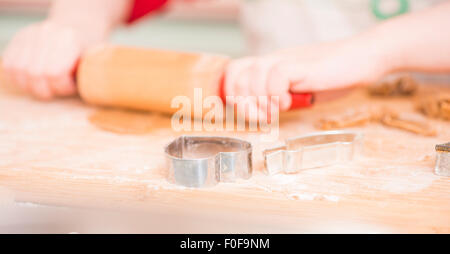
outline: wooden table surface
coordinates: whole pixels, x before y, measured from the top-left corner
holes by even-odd
[[[438,137],[426,137],[376,124],[355,128],[364,134],[364,154],[352,163],[302,171],[298,174],[267,176],[262,173],[262,161],[261,150],[269,144],[259,143],[257,133],[224,133],[249,140],[254,144],[254,173],[252,179],[233,183],[221,183],[215,187],[202,189],[192,189],[175,186],[167,182],[164,176],[165,166],[163,146],[179,135],[170,128],[170,118],[162,117],[154,118],[166,125],[144,135],[123,135],[103,131],[89,123],[88,116],[97,109],[86,105],[78,98],[62,99],[49,102],[36,101],[15,91],[1,82],[0,91],[0,188],[7,189],[17,201],[59,206],[86,207],[146,211],[150,214],[170,214],[174,216],[163,216],[156,232],[236,232],[278,232],[292,233],[315,232],[422,233],[450,233],[450,178],[437,176],[433,172],[436,144],[450,141],[450,123],[438,120],[428,120],[438,129]],[[414,104],[412,98],[380,99],[370,99],[362,88],[341,99],[306,110],[288,113],[281,117],[279,140],[317,130],[312,125],[321,117],[366,105],[383,105],[414,114]],[[421,87],[422,92],[449,88]]]

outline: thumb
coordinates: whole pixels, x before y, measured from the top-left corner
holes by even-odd
[[[310,92],[309,88],[304,86],[307,76],[308,71],[309,73],[310,66],[307,64],[291,62],[287,62],[282,64],[278,67],[279,72],[287,79],[289,86],[289,90],[292,92],[298,93],[303,92]]]
[[[313,85],[305,78],[303,80],[299,81],[291,82],[291,84],[290,91],[296,93],[300,93],[313,92],[318,90],[318,87]]]

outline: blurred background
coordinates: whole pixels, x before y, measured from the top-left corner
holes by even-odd
[[[366,29],[384,20],[399,14],[419,10],[443,0],[172,0],[165,11],[115,31],[111,39],[112,43],[168,49],[219,53],[236,57],[252,54],[262,54],[279,48],[343,38]],[[50,233],[87,232],[98,232],[93,229],[103,228],[105,232],[136,232],[136,225],[140,224],[143,232],[150,232],[148,226],[159,222],[149,219],[147,224],[138,221],[132,226],[111,224],[116,220],[116,215],[104,217],[103,221],[93,220],[83,212],[59,208],[45,207],[27,203],[16,204],[12,201],[7,204],[8,209],[1,209],[0,224],[0,233],[9,232],[46,232]],[[0,0],[0,53],[18,30],[30,24],[44,19],[52,0]],[[170,226],[166,225],[167,232],[192,232],[192,225],[175,221]],[[292,229],[278,229],[269,224],[266,228],[260,228],[258,232],[291,232]],[[209,218],[202,227],[195,225],[201,233],[214,222],[214,218]],[[243,223],[241,228],[229,228],[234,232],[247,232]],[[434,79],[448,78],[434,75]],[[98,213],[93,217],[98,219]],[[55,217],[60,219],[55,222]]]
[[[367,28],[383,20],[399,14],[422,9],[443,0],[171,0],[165,11],[140,20],[138,23],[116,31],[112,37],[112,43],[172,49],[221,53],[235,57],[247,54],[261,54],[279,48],[302,44],[343,38]],[[0,50],[3,49],[12,36],[21,28],[29,24],[44,18],[52,0],[0,0]]]
[[[181,50],[215,52],[235,56],[243,55],[245,51],[245,44],[243,35],[237,22],[238,10],[238,0],[201,0],[199,4],[192,1],[175,1],[165,11],[140,20],[135,24],[117,30],[110,39],[114,43]],[[0,50],[2,51],[14,34],[22,27],[45,18],[49,6],[52,0],[0,0]]]

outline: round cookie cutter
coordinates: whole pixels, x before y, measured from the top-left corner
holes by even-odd
[[[232,182],[238,179],[249,179],[252,174],[252,147],[250,143],[241,139],[226,137],[202,136],[180,136],[165,147],[165,151],[168,169],[168,173],[167,178],[169,182],[188,187],[206,187],[213,186],[220,182]]]

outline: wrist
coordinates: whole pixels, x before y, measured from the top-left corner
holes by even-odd
[[[381,36],[375,33],[367,33],[365,34],[361,34],[349,40],[353,41],[349,44],[355,45],[354,47],[360,57],[360,62],[366,62],[368,67],[372,73],[372,80],[378,79],[390,73],[395,71],[400,66],[399,59],[398,55],[393,46],[392,41]]]
[[[409,43],[403,40],[402,30],[395,26],[391,24],[389,25],[383,24],[363,35],[364,40],[369,41],[369,45],[377,52],[379,64],[383,66],[384,75],[390,73],[403,70],[407,68],[408,56],[409,55],[404,53],[408,51]]]

